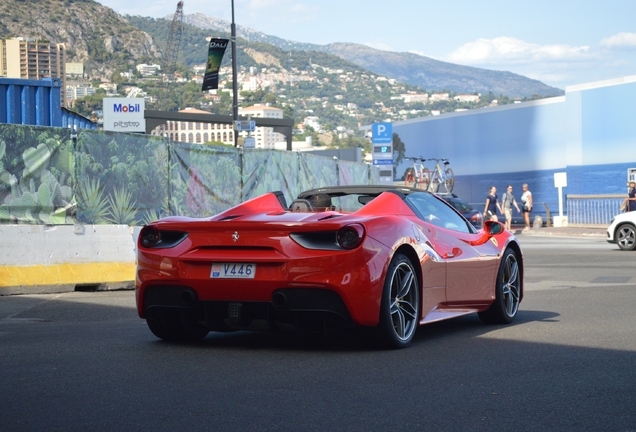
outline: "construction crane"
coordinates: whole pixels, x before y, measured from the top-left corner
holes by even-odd
[[[167,43],[166,49],[163,56],[163,68],[165,74],[173,73],[175,69],[180,45],[183,28],[183,1],[179,1],[171,24],[169,36]]]

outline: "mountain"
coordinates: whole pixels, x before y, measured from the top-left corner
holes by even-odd
[[[513,74],[454,65],[411,54],[381,51],[357,44],[301,44],[240,27],[237,42],[238,77],[241,84],[239,99],[242,106],[264,104],[283,109],[285,116],[300,125],[309,117],[319,118],[320,124],[308,132],[317,134],[314,138],[318,143],[320,131],[341,142],[337,145],[356,146],[360,142],[344,140],[354,137],[359,124],[369,124],[379,120],[394,121],[516,102],[510,97],[518,97],[522,100],[558,93],[538,82]],[[202,72],[207,56],[207,36],[229,37],[229,23],[202,15],[186,16],[177,58],[177,74],[167,73],[167,81],[155,76],[143,76],[134,67],[140,63],[161,64],[161,57],[170,36],[171,20],[136,16],[122,16],[92,0],[1,0],[0,5],[0,39],[18,36],[65,44],[68,62],[83,62],[87,80],[93,83],[105,79],[117,84],[120,95],[132,90],[142,92],[148,97],[146,108],[169,111],[191,107],[221,114],[231,114],[231,95],[230,53],[224,56],[218,92],[215,96],[202,91],[195,77]],[[96,94],[74,101],[72,108],[87,117],[102,108],[105,91],[99,88]],[[449,90],[458,93],[482,92],[482,97],[475,101],[457,100],[451,92],[441,99],[427,99],[433,94]],[[412,100],[406,95],[417,95],[420,99]],[[423,87],[408,82],[424,82]],[[133,71],[130,77],[120,73]]]
[[[322,66],[354,72],[358,74],[367,73],[365,69],[340,57],[324,52],[299,50],[295,51],[286,51],[275,45],[261,41],[256,36],[251,42],[242,37],[237,37],[237,63],[240,68],[248,69],[253,66],[259,68],[273,66],[279,68],[304,70],[311,67],[312,62]],[[210,30],[193,25],[185,19],[177,58],[179,63],[189,67],[200,65],[205,62],[207,51],[206,37],[211,35]],[[136,16],[125,16],[126,19],[131,25],[149,35],[157,46],[166,47],[170,32],[171,20]],[[213,35],[217,37],[230,38],[229,27],[228,23],[227,33],[221,22],[219,29],[215,29]],[[229,52],[224,56],[222,66],[229,66],[231,59]]]
[[[371,71],[391,78],[427,89],[447,89],[457,93],[472,93],[477,92],[483,94],[491,92],[497,95],[502,94],[514,97],[529,97],[533,95],[548,96],[555,96],[565,94],[562,90],[547,85],[539,81],[509,72],[483,69],[459,65],[440,61],[412,53],[399,53],[378,50],[364,45],[348,43],[336,43],[325,46],[324,51],[338,56]]]
[[[18,36],[45,39],[55,43],[65,43],[67,50],[67,62],[84,62],[86,72],[91,76],[111,77],[113,72],[127,70],[138,63],[160,62],[162,49],[166,44],[172,16],[162,19],[122,16],[93,0],[1,0],[0,5],[0,39]],[[290,41],[241,26],[237,26],[239,63],[246,67],[262,65],[264,58],[254,51],[270,51],[272,45],[281,51],[277,55],[279,63],[289,67],[295,57],[307,58],[310,63],[320,56],[320,65],[342,68],[329,55],[344,59],[344,65],[356,65],[362,69],[431,91],[449,90],[458,93],[490,93],[512,97],[552,96],[564,94],[561,90],[514,73],[468,67],[439,61],[412,53],[400,53],[377,50],[364,45],[349,43],[321,45]],[[202,32],[185,32],[179,54],[187,67],[201,62],[201,51],[205,50],[205,37],[211,32],[229,34],[231,23],[199,13],[184,16],[184,22]],[[286,62],[280,61],[288,51]]]
[[[116,65],[146,57],[146,58],[159,57],[159,51],[148,34],[133,27],[126,20],[111,9],[93,0],[1,0],[0,5],[0,38],[20,37],[44,39],[56,43],[65,43],[68,62],[85,62],[85,69],[90,73],[97,69],[106,74],[111,73]]]
[[[565,94],[562,90],[514,73],[477,68],[444,62],[412,53],[401,53],[378,50],[364,45],[352,43],[337,43],[322,45],[290,41],[274,36],[267,35],[256,30],[237,25],[237,35],[250,42],[259,42],[274,45],[286,51],[313,51],[324,52],[335,55],[372,72],[429,90],[450,90],[457,93],[486,93],[491,92],[497,95],[503,94],[511,97],[556,96]],[[229,22],[199,13],[184,15],[184,22],[196,27],[213,31],[230,32]],[[165,18],[171,20],[172,14]]]

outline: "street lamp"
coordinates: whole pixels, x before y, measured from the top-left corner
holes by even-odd
[[[234,146],[237,147],[238,145],[238,140],[236,126],[238,119],[238,93],[237,72],[236,49],[236,29],[234,17],[234,0],[231,0],[231,11],[232,15],[231,28],[232,59],[232,69],[233,91],[233,112]]]

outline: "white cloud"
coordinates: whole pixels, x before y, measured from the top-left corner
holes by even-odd
[[[617,47],[636,47],[636,33],[622,32],[602,39],[599,45],[610,48]]]
[[[582,60],[588,58],[590,50],[589,46],[574,47],[562,44],[548,45],[540,45],[531,43],[512,37],[499,37],[492,39],[480,39],[464,44],[444,59],[450,62],[474,65],[480,65],[496,63],[530,63],[538,61],[563,61]]]

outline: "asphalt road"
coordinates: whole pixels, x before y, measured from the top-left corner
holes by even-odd
[[[636,431],[636,318],[633,312],[636,301],[636,253],[623,252],[599,239],[522,237],[527,270],[525,297],[516,321],[510,326],[484,326],[475,315],[421,327],[411,348],[397,351],[377,351],[357,332],[330,337],[253,333],[211,334],[199,346],[177,345],[157,341],[134,311],[134,293],[130,291],[0,297],[0,431],[176,431],[239,431],[322,430],[369,431],[423,430],[432,431]]]

